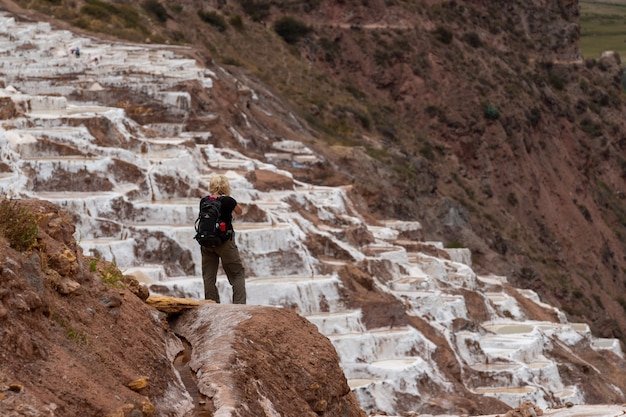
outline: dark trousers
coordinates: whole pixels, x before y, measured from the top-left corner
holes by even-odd
[[[245,271],[234,238],[225,242],[220,246],[215,248],[201,247],[202,261],[202,273],[204,285],[205,299],[214,301],[220,303],[219,293],[216,284],[217,273],[220,259],[223,267],[233,291],[233,304],[246,304]]]

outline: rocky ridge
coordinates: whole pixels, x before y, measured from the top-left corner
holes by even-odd
[[[469,250],[446,249],[438,242],[423,242],[420,223],[402,221],[366,222],[344,188],[315,186],[297,181],[287,172],[226,147],[233,137],[243,147],[251,140],[224,120],[199,111],[198,97],[209,109],[223,100],[222,91],[236,92],[232,110],[258,106],[271,115],[277,103],[216,66],[210,70],[173,51],[134,45],[109,44],[52,30],[47,24],[22,25],[9,18],[3,20],[5,39],[20,54],[3,62],[5,117],[2,126],[2,190],[12,196],[51,200],[76,215],[78,243],[87,254],[111,261],[149,286],[152,292],[199,297],[197,251],[191,238],[196,201],[211,173],[227,173],[247,211],[236,226],[249,277],[251,304],[280,306],[304,316],[332,341],[342,367],[361,406],[371,412],[402,413],[490,413],[529,398],[547,408],[571,402],[621,402],[624,383],[617,372],[623,359],[618,341],[594,338],[586,325],[569,323],[561,312],[540,302],[532,291],[514,289],[502,276],[478,275],[472,270]],[[275,140],[264,157],[312,170],[324,158],[296,141]],[[126,117],[126,112],[142,112],[138,107],[108,107],[110,101],[125,94],[141,94],[162,105],[163,115],[147,115],[143,126]],[[309,393],[307,403],[323,414],[319,396]],[[189,120],[196,129],[201,119],[216,129],[189,131]],[[79,44],[83,53],[79,61],[67,52]],[[224,299],[228,299],[228,287],[221,281]],[[214,397],[208,383],[203,394]],[[211,366],[204,361],[194,362],[196,367]],[[251,334],[262,332],[251,323]],[[202,306],[202,311],[226,306]],[[227,138],[214,133],[231,132]]]

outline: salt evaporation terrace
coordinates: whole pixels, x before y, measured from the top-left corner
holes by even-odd
[[[443,334],[463,365],[464,382],[470,391],[497,398],[514,407],[527,400],[545,409],[564,403],[585,404],[585,399],[577,386],[564,386],[556,363],[546,356],[546,348],[555,341],[569,347],[586,338],[598,349],[622,356],[618,340],[594,339],[586,325],[568,323],[563,313],[555,310],[559,323],[529,321],[515,298],[503,291],[506,277],[475,275],[468,250],[447,250],[438,242],[405,242],[400,233],[420,230],[419,222],[388,221],[384,226],[367,225],[354,211],[343,187],[319,187],[297,182],[292,190],[260,192],[245,178],[248,172],[261,169],[292,177],[280,168],[213,145],[211,131],[183,132],[182,125],[170,122],[141,127],[127,117],[123,109],[69,100],[82,91],[102,91],[123,87],[146,93],[183,119],[191,104],[188,93],[167,90],[185,80],[196,80],[204,89],[212,89],[219,76],[176,53],[174,48],[107,43],[52,29],[47,23],[19,23],[7,14],[0,14],[0,77],[5,86],[0,91],[0,99],[10,99],[23,113],[3,121],[0,131],[0,162],[11,168],[0,175],[0,192],[12,197],[47,199],[79,215],[76,237],[85,252],[113,261],[125,272],[136,276],[157,293],[202,299],[199,249],[192,237],[198,199],[160,186],[159,178],[171,178],[186,184],[185,189],[207,188],[207,179],[218,172],[229,176],[237,200],[264,213],[263,221],[236,221],[237,240],[247,269],[248,303],[292,308],[315,324],[334,344],[349,383],[365,411],[381,410],[391,414],[397,412],[397,397],[411,398],[420,403],[420,380],[436,386],[444,393],[453,389],[431,356],[437,345],[414,327],[364,328],[360,310],[347,309],[341,299],[342,284],[333,268],[347,263],[367,261],[386,265],[390,280],[376,279],[377,287],[403,301],[409,314],[418,316]],[[460,290],[477,292],[490,310],[491,318],[476,330],[452,331],[454,318],[468,318],[468,308]],[[331,242],[347,254],[349,259],[316,259],[303,243],[307,237]],[[316,157],[304,145],[280,140],[273,145],[276,153],[299,164]],[[366,227],[376,238],[375,243],[357,248],[338,237],[347,227]],[[116,147],[100,143],[86,126],[105,120],[121,139]],[[584,415],[623,415],[621,407],[597,406],[585,408]],[[219,278],[222,301],[230,300],[230,288],[224,276]],[[518,293],[548,310],[533,291],[520,289]],[[572,409],[549,410],[546,415],[579,415]],[[80,59],[69,54],[76,46],[83,50]],[[298,212],[316,213],[315,223]],[[233,136],[247,140],[233,127]],[[155,254],[171,253],[165,260]],[[104,192],[97,184],[111,185]],[[428,255],[435,252],[448,254],[444,256]]]

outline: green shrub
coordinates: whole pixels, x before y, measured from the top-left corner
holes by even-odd
[[[527,116],[528,122],[529,122],[531,126],[536,127],[539,123],[541,120],[541,114],[540,110],[536,107],[533,107]]]
[[[169,33],[169,37],[175,42],[184,43],[188,42],[186,37],[184,33],[180,31],[173,31]]]
[[[581,204],[577,204],[577,206],[579,210],[587,222],[592,222],[592,219],[590,211],[587,208],[587,207]]]
[[[339,45],[326,37],[323,37],[319,39],[320,46],[324,51],[324,58],[326,62],[335,62],[337,58],[341,55],[341,49]]]
[[[218,31],[223,32],[227,29],[227,24],[223,16],[214,11],[209,11],[199,10],[197,13],[200,19],[216,28]]]
[[[602,126],[598,123],[594,122],[593,120],[588,117],[584,117],[580,123],[580,127],[582,131],[586,133],[590,138],[598,137],[602,135]]]
[[[465,246],[461,243],[457,241],[450,241],[445,244],[444,247],[450,249],[456,249],[465,248]]]
[[[89,267],[90,272],[96,272],[98,264],[101,261],[97,258],[95,258],[90,260]]]
[[[96,19],[101,20],[106,20],[110,19],[111,14],[111,10],[109,8],[105,7],[98,3],[93,3],[87,4],[81,7],[81,13],[86,14]]]
[[[12,248],[19,251],[27,251],[35,244],[38,233],[37,221],[34,215],[25,208],[21,206],[17,201],[4,198],[0,203],[0,235],[6,238]]]
[[[122,273],[115,264],[110,264],[103,268],[100,272],[100,277],[103,283],[105,283],[108,287],[117,288],[124,288],[124,278]]]
[[[142,8],[147,12],[156,17],[159,22],[164,23],[167,21],[168,17],[167,11],[163,5],[157,0],[147,0],[142,4]]]
[[[592,59],[586,59],[585,61],[585,65],[589,70],[597,65],[597,60],[594,58],[590,58]]]
[[[81,345],[86,345],[88,341],[86,333],[80,330],[76,329],[62,317],[58,313],[53,313],[51,317],[53,321],[57,323],[63,329],[65,334],[68,339],[73,341]]]
[[[484,108],[484,116],[486,119],[494,121],[499,119],[500,115],[500,113],[497,107],[492,104],[486,104]]]
[[[269,16],[270,10],[270,4],[271,3],[257,0],[241,0],[239,1],[244,11],[253,21],[257,22],[261,22]]]
[[[140,26],[139,21],[139,15],[138,11],[127,5],[121,5],[111,4],[98,0],[86,0],[86,4],[81,7],[80,12],[103,22],[110,22],[112,16],[116,16],[124,22],[125,27],[130,28],[136,28]],[[79,18],[79,23],[74,23],[82,27],[89,28],[91,24],[83,19]]]
[[[470,32],[465,34],[464,34],[462,39],[471,46],[475,48],[479,48],[479,47],[483,46],[482,42],[478,34],[474,32]]]
[[[347,92],[349,92],[353,97],[359,101],[365,101],[366,97],[365,93],[358,88],[352,85],[347,85],[345,88]]]
[[[228,56],[224,56],[221,60],[221,63],[225,65],[228,65],[242,67],[243,65],[243,63],[236,58]]]
[[[307,35],[311,30],[306,24],[292,17],[288,16],[284,16],[276,21],[273,26],[276,33],[283,38],[286,42],[290,44],[294,44],[298,42],[301,38]]]
[[[561,76],[559,74],[551,73],[548,78],[549,79],[549,83],[557,90],[561,91],[564,89],[565,85],[565,79]]]
[[[423,143],[423,144],[419,149],[419,154],[426,159],[430,161],[432,161],[435,159],[435,155],[432,144],[428,141]]]
[[[233,15],[229,20],[230,25],[238,31],[242,32],[245,28],[244,26],[243,19],[238,15]]]
[[[435,38],[441,42],[445,44],[449,44],[452,42],[453,38],[453,33],[449,30],[441,26],[438,26],[434,32]]]
[[[177,13],[179,13],[183,11],[184,9],[183,5],[176,3],[174,4],[168,4],[168,7],[173,11]]]

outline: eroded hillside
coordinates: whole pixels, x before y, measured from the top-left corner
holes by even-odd
[[[202,306],[197,316],[184,314],[174,324],[192,346],[188,365],[198,379],[197,390],[211,400],[197,405],[231,408],[242,392],[250,395],[245,406],[255,414],[278,405],[291,407],[289,414],[301,415],[304,409],[331,414],[349,400],[348,386],[368,412],[377,414],[444,413],[476,414],[497,412],[528,400],[544,408],[591,402],[621,403],[624,391],[623,356],[619,341],[594,337],[584,323],[569,322],[562,312],[543,302],[532,290],[510,287],[506,277],[473,272],[470,250],[445,248],[439,242],[425,241],[419,221],[365,221],[350,195],[351,186],[331,187],[302,183],[281,167],[288,167],[299,175],[327,172],[332,162],[292,138],[310,139],[311,134],[265,87],[234,76],[219,65],[199,66],[189,48],[106,42],[3,14],[0,20],[0,40],[5,50],[16,51],[3,60],[0,185],[8,196],[54,201],[74,214],[67,234],[77,238],[84,253],[92,255],[96,272],[101,259],[108,259],[143,281],[154,292],[187,297],[185,301],[202,298],[198,252],[192,229],[198,198],[215,172],[228,175],[245,210],[235,228],[246,268],[250,307]],[[59,269],[66,277],[74,273],[77,243],[69,240],[70,249],[49,260],[44,250],[54,245],[36,246],[30,256],[41,257],[43,274]],[[18,315],[21,291],[3,292],[3,304],[9,305],[1,327],[20,326]],[[281,326],[266,332],[267,324],[247,315],[267,312],[264,305],[281,306],[299,331],[287,331],[290,321],[269,313],[267,319]],[[311,322],[332,342],[348,380],[332,375],[332,383],[318,384],[319,377],[339,371],[332,347],[308,336],[316,334]],[[70,297],[83,287],[77,279],[51,279],[51,289]],[[2,392],[26,394],[19,382],[39,387],[32,374],[15,374]],[[30,292],[14,271],[29,269],[10,266],[4,285]],[[302,366],[286,357],[286,351],[303,358],[323,352],[323,363],[310,362]],[[120,273],[104,264],[102,278],[110,285]],[[274,394],[271,387],[294,388],[298,393]],[[55,325],[44,319],[37,335]],[[229,299],[228,286],[222,278],[223,301]],[[67,338],[74,339],[77,327],[74,320]],[[146,379],[138,378],[132,385],[140,390]],[[149,347],[160,355],[163,343]],[[9,240],[19,234],[1,230]],[[10,337],[7,349],[20,344]],[[48,372],[61,372],[61,362]],[[79,311],[66,316],[84,315],[79,302]],[[34,302],[32,315],[40,314]],[[260,159],[244,156],[254,152]],[[55,227],[64,220],[52,219]]]
[[[416,219],[423,223],[426,238],[470,248],[477,268],[489,265],[489,270],[507,275],[519,286],[533,288],[576,320],[589,322],[598,336],[623,338],[626,323],[624,312],[624,230],[624,109],[620,83],[620,59],[611,55],[598,61],[581,59],[578,47],[578,5],[576,1],[541,2],[367,1],[270,2],[270,1],[193,2],[126,2],[135,12],[110,4],[74,2],[71,6],[49,2],[19,2],[24,7],[34,7],[83,29],[121,35],[143,41],[193,44],[201,59],[225,63],[233,74],[269,86],[268,95],[291,101],[294,113],[309,124],[307,128],[285,113],[285,129],[265,117],[272,134],[240,150],[258,156],[274,137],[303,140],[329,159],[310,171],[293,170],[295,177],[315,183],[331,185],[351,183],[362,210],[376,216]],[[234,100],[215,110],[223,120],[242,129],[252,129],[232,111]],[[121,19],[105,18],[136,13],[135,31],[114,29]],[[242,109],[256,123],[265,118],[252,105]],[[278,36],[275,24],[286,16],[294,19]],[[151,108],[136,95],[126,99],[136,107]],[[220,140],[239,146],[227,129]],[[199,127],[215,121],[198,119]],[[140,110],[133,117],[147,117]]]

